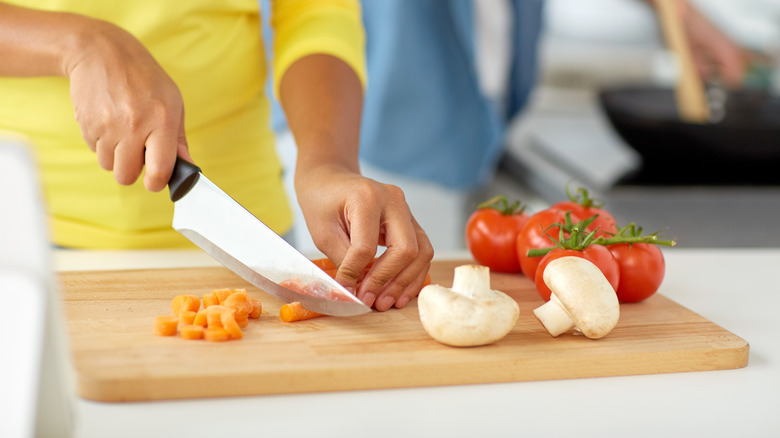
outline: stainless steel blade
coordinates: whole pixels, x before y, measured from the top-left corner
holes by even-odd
[[[368,313],[372,310],[332,278],[204,176],[200,174],[197,181],[188,193],[174,203],[173,227],[214,258],[255,286],[288,302],[299,301],[306,309],[333,316],[353,316]],[[299,293],[279,285],[283,280],[299,279],[305,283],[316,281],[321,282],[341,297],[335,300]]]

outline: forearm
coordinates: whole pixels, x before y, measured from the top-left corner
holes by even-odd
[[[37,76],[67,76],[68,54],[74,52],[74,46],[78,45],[83,31],[93,20],[73,14],[36,10],[0,3],[0,60],[0,76],[30,77]]]
[[[361,83],[356,73],[343,61],[330,55],[314,54],[295,61],[280,80],[279,97],[298,148],[298,171],[308,172],[322,165],[334,165],[353,172],[359,172],[358,157],[360,120],[362,111],[363,91]]]

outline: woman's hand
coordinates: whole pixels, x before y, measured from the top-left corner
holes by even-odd
[[[77,122],[88,145],[96,153],[100,166],[114,172],[115,179],[122,184],[133,184],[146,166],[144,184],[148,190],[159,191],[167,185],[177,154],[190,160],[184,133],[184,114],[182,98],[178,88],[139,40],[129,33],[110,23],[76,14],[46,11],[14,6],[0,2],[0,71],[0,75],[21,77],[60,76],[69,78],[71,96]]]
[[[401,308],[420,291],[433,256],[433,249],[426,235],[414,219],[400,189],[360,176],[358,161],[359,127],[362,108],[362,87],[357,75],[346,63],[332,56],[315,54],[300,59],[287,69],[280,83],[280,99],[298,148],[295,181],[297,198],[316,246],[339,267],[336,278],[339,283],[356,292],[357,297],[382,312],[394,306]],[[372,266],[357,288],[359,278],[378,252],[378,246],[385,246],[386,250]]]
[[[170,178],[177,154],[190,160],[184,129],[184,110],[182,97],[177,86],[141,43],[129,33],[111,24],[97,21],[94,25],[87,40],[76,48],[65,63],[66,72],[70,80],[70,92],[75,112],[75,117],[81,128],[83,137],[92,151],[96,152],[99,165],[106,170],[112,170],[117,183],[128,185],[136,182],[145,165],[144,184],[149,191],[159,191],[165,188]]]
[[[336,280],[352,291],[365,303],[382,312],[394,306],[401,308],[419,293],[429,269],[434,250],[427,236],[413,217],[402,192],[398,187],[377,182],[337,166],[321,166],[300,174],[296,172],[296,185],[299,201],[314,242],[339,267]],[[373,265],[365,278],[360,278],[364,269],[375,257],[378,246],[385,246],[386,250]],[[356,291],[356,285],[360,279],[360,287]]]

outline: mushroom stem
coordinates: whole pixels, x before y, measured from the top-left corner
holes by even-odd
[[[464,265],[454,268],[453,284],[451,289],[467,297],[476,297],[484,295],[490,291],[490,272],[488,267],[480,265]]]
[[[557,299],[551,297],[551,300],[533,311],[535,315],[551,335],[555,337],[569,330],[575,326],[574,322],[564,308],[560,304]]]

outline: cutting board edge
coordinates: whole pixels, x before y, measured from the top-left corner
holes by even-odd
[[[417,387],[433,387],[562,380],[711,371],[725,371],[742,369],[749,364],[749,343],[735,335],[732,340],[735,345],[704,352],[690,351],[683,355],[678,352],[668,352],[667,368],[662,369],[657,366],[657,361],[665,355],[654,354],[654,365],[635,360],[641,354],[634,354],[602,361],[602,365],[581,368],[580,372],[563,377],[556,367],[540,367],[535,363],[528,363],[523,366],[517,366],[518,359],[506,360],[502,363],[490,365],[492,370],[499,368],[501,372],[490,375],[478,372],[481,364],[473,362],[449,365],[447,375],[436,372],[435,366],[429,366],[415,379],[406,378],[376,383],[376,371],[370,368],[344,369],[332,374],[332,378],[323,380],[320,373],[316,372],[307,375],[295,372],[267,374],[262,378],[275,382],[272,386],[263,386],[256,376],[235,376],[217,378],[204,388],[201,377],[149,381],[145,379],[85,378],[85,374],[78,374],[78,396],[89,401],[110,403],[255,396],[393,389]],[[461,378],[448,378],[454,373]]]

